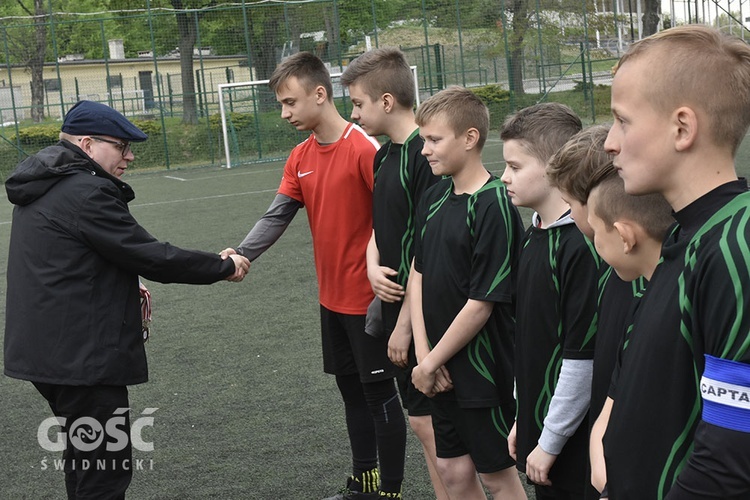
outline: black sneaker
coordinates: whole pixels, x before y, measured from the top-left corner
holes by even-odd
[[[351,487],[355,484],[361,489],[360,481],[352,476],[347,479],[347,485],[335,495],[322,500],[381,500],[378,491],[365,493],[360,491],[352,490]]]

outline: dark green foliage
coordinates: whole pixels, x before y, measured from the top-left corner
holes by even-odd
[[[230,112],[227,116],[227,121],[235,131],[239,131],[249,127],[253,126],[255,122],[253,114],[234,112]],[[221,130],[221,113],[217,113],[209,116],[209,123],[212,131]]]
[[[508,102],[510,98],[510,92],[497,85],[488,85],[483,87],[471,88],[472,92],[478,96],[486,105],[496,104],[500,104]]]
[[[162,131],[160,122],[155,119],[131,119],[133,123],[150,137],[160,134]]]
[[[18,135],[14,134],[10,135],[9,140],[15,143],[18,137],[20,140],[22,146],[30,146],[54,144],[58,141],[60,130],[60,124],[42,124],[40,125],[34,125],[19,129]]]
[[[577,80],[574,80],[574,91],[578,91],[581,92],[585,90],[589,90],[592,88],[593,84],[590,82],[585,82]]]

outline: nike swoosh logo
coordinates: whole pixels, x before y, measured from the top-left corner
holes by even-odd
[[[315,171],[309,171],[307,172],[298,172],[298,177],[301,178],[306,176],[314,172]]]

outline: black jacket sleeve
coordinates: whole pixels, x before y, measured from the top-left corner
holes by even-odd
[[[78,218],[78,229],[81,238],[89,244],[94,251],[115,265],[150,280],[165,283],[211,284],[234,273],[235,267],[232,259],[222,260],[219,255],[206,252],[182,249],[165,242],[160,242],[141,227],[130,213],[125,202],[119,196],[116,187],[102,184],[93,188],[81,205],[81,212]]]

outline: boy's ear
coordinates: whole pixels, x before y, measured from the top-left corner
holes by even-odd
[[[697,139],[698,129],[698,118],[695,110],[687,106],[683,106],[676,109],[673,113],[673,125],[676,131],[675,140],[675,149],[680,152],[688,149],[694,144]]]
[[[316,101],[319,104],[321,104],[327,100],[327,92],[324,86],[320,85],[314,89]]]
[[[467,130],[464,134],[465,138],[466,150],[472,149],[476,146],[479,140],[480,135],[478,129],[472,127]]]
[[[393,95],[389,93],[384,93],[381,98],[381,102],[383,103],[383,108],[385,113],[389,113],[393,110],[396,101]]]
[[[626,220],[622,221],[618,221],[613,224],[615,229],[620,236],[623,246],[623,252],[626,254],[630,254],[637,245],[637,232],[632,222]]]

